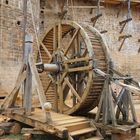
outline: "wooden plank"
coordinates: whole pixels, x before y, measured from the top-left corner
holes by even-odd
[[[40,121],[40,118],[35,118],[39,121],[37,121],[33,119],[32,120],[32,116],[21,115],[17,113],[15,114],[7,114],[8,118],[9,116],[10,118],[26,124],[36,128],[40,130],[48,133],[51,134],[55,135],[61,138],[67,138],[68,136],[68,132],[67,128],[64,128],[59,126],[55,126],[51,125],[51,126],[46,123]]]
[[[97,9],[97,6],[68,6],[68,8],[73,9]],[[104,8],[104,6],[100,6],[100,8]]]
[[[77,136],[82,134],[82,135],[87,133],[91,133],[95,131],[97,129],[91,128],[86,128],[84,129],[83,129],[71,132],[70,133],[71,136]]]
[[[78,122],[69,124],[61,125],[63,127],[68,128],[69,132],[72,132],[73,131],[82,129],[90,127],[90,125],[89,121],[84,121],[82,122]]]
[[[43,131],[41,131],[37,129],[33,128],[22,128],[21,132],[22,134],[25,133],[39,135],[41,135],[44,134],[42,135],[47,134]]]
[[[58,126],[62,126],[60,125],[64,126],[62,125],[68,125],[72,123],[82,122],[85,121],[85,118],[80,118],[76,117],[78,118],[72,119],[67,120],[57,121],[53,123],[57,125]]]

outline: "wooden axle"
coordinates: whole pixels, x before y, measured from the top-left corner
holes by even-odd
[[[44,64],[44,70],[52,72],[58,72],[59,70],[59,66],[56,64]]]

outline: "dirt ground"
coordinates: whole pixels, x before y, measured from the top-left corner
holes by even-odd
[[[59,138],[54,137],[47,135],[46,136],[37,136],[37,135],[35,135],[33,136],[32,140],[60,140]],[[20,134],[19,135],[7,135],[7,136],[0,137],[0,140],[22,140],[22,135]],[[61,139],[61,140],[63,140]]]

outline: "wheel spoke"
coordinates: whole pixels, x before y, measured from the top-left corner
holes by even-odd
[[[56,37],[57,39],[56,32],[56,25],[53,29],[53,51],[56,51]]]
[[[87,48],[86,48],[83,53],[82,56],[83,57],[85,57],[88,51]]]
[[[64,80],[71,90],[73,94],[77,97],[78,101],[81,102],[81,98],[78,94],[77,92],[69,81],[68,78],[65,78]]]
[[[40,43],[44,50],[46,52],[50,59],[52,59],[52,56],[46,47],[43,43],[44,42],[40,42]]]
[[[77,29],[69,43],[67,48],[66,49],[64,53],[64,56],[67,55],[68,52],[74,40],[79,32],[80,28],[78,29]]]
[[[61,23],[59,23],[58,28],[58,48],[59,50],[62,46],[62,27]]]
[[[45,91],[45,95],[46,94],[49,88],[52,83],[52,80],[50,80],[47,85],[46,87],[47,87]]]

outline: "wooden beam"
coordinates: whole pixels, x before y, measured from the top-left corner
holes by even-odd
[[[23,115],[17,113],[15,114],[7,114],[8,117],[17,121],[24,123],[33,127],[35,127],[42,131],[46,132],[47,133],[55,135],[61,138],[67,138],[68,136],[68,129],[60,126],[50,125],[49,125],[45,122],[40,121],[39,118],[34,118],[33,116],[29,116]],[[43,112],[39,112],[43,114],[41,115],[44,115]]]
[[[43,110],[44,110],[44,103],[46,102],[46,98],[43,88],[42,84],[40,80],[39,75],[37,71],[37,68],[36,68],[34,60],[32,55],[30,55],[29,58],[29,63],[30,67],[33,77],[33,81],[36,87],[39,98],[40,103]]]
[[[124,0],[105,0],[101,3],[106,3],[115,4],[119,4],[120,2],[124,2]],[[138,0],[131,0],[131,3],[134,4],[140,3],[140,1]]]
[[[21,133],[23,134],[27,134],[25,133],[29,134],[40,135],[44,135],[47,134],[43,131],[39,130],[35,128],[22,128]]]
[[[68,6],[68,8],[73,9],[97,9],[97,6]],[[100,6],[100,8],[104,8],[104,6]]]

